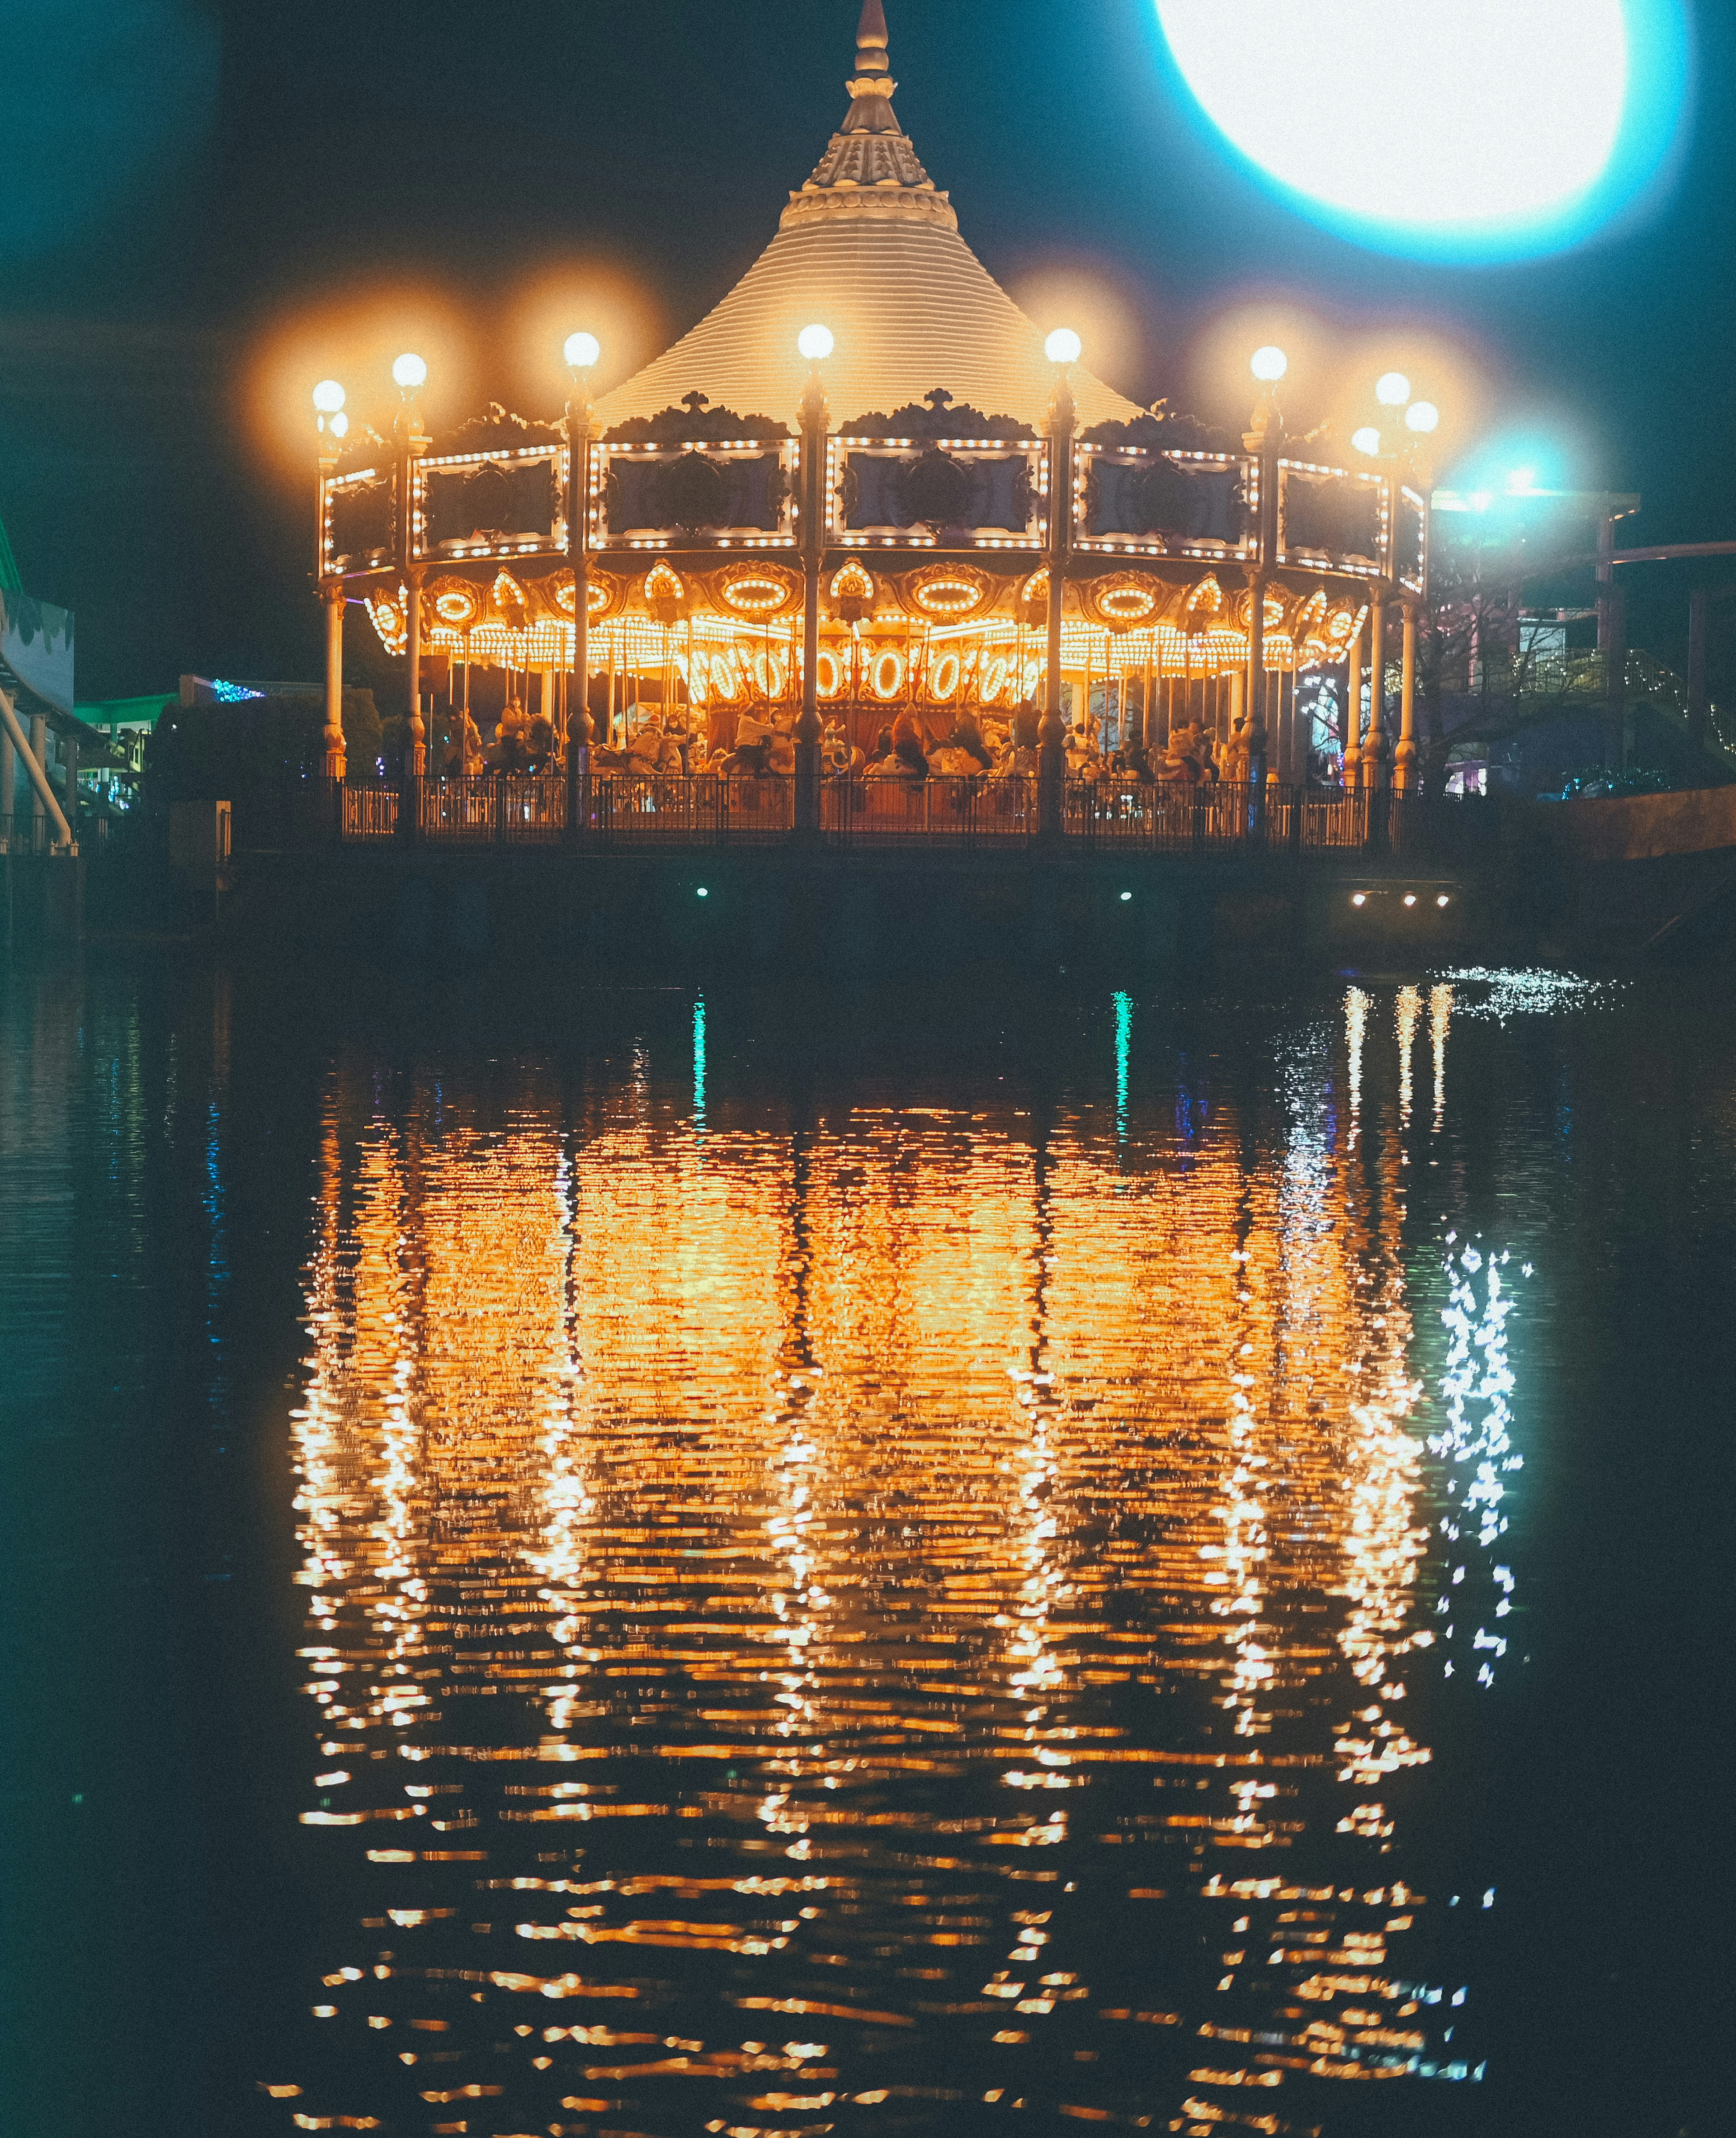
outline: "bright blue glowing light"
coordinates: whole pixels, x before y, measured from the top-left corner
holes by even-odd
[[[1694,61],[1685,0],[1154,0],[1172,54],[1200,106],[1235,149],[1269,178],[1294,207],[1348,237],[1378,249],[1444,260],[1485,261],[1532,256],[1573,247],[1639,203],[1665,178],[1682,149]]]

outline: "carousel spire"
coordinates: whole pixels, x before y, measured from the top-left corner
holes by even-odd
[[[946,194],[935,189],[894,113],[891,100],[897,86],[890,74],[888,33],[882,0],[865,0],[857,31],[855,72],[846,85],[851,100],[845,119],[810,180],[792,199],[783,219],[783,227],[841,212],[904,219],[921,218],[955,231],[958,224]]]
[[[897,85],[890,78],[888,32],[881,0],[865,0],[856,37],[856,61],[855,75],[846,85],[853,101],[841,131],[846,133],[897,134],[900,131],[890,101]]]

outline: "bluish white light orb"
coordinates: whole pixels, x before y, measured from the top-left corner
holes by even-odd
[[[394,382],[402,389],[407,391],[418,388],[427,381],[427,367],[424,359],[412,353],[406,353],[397,357],[393,364],[392,373]]]
[[[575,369],[585,369],[594,366],[600,359],[600,343],[594,335],[588,332],[579,331],[568,335],[563,345],[565,364]]]
[[[313,390],[313,404],[318,412],[327,414],[334,413],[344,407],[346,397],[344,389],[341,383],[333,379],[327,379],[319,383]]]
[[[1281,379],[1287,373],[1288,361],[1285,352],[1275,345],[1265,345],[1256,350],[1251,359],[1251,369],[1255,378],[1265,383],[1272,384]]]
[[[1420,434],[1430,434],[1436,430],[1440,422],[1440,412],[1436,405],[1426,400],[1418,400],[1406,410],[1405,421],[1408,429]]]
[[[1357,429],[1352,435],[1351,444],[1358,453],[1371,456],[1378,456],[1381,448],[1381,432],[1371,425]]]
[[[1382,375],[1375,384],[1375,398],[1382,406],[1402,408],[1409,401],[1411,397],[1411,384],[1405,374],[1394,371]]]
[[[1049,333],[1045,344],[1046,354],[1051,362],[1061,364],[1070,364],[1079,360],[1083,348],[1078,333],[1065,328],[1058,328]]]
[[[1683,134],[1694,49],[1685,0],[1312,0],[1154,1],[1172,53],[1197,101],[1222,134],[1306,212],[1348,237],[1386,250],[1458,259],[1518,258],[1578,242],[1641,196],[1670,161]]]
[[[836,345],[832,332],[823,325],[814,324],[802,329],[797,338],[797,348],[802,357],[811,362],[820,362],[831,356]]]

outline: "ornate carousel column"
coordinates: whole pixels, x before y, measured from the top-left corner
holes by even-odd
[[[1242,443],[1258,464],[1258,516],[1256,550],[1256,565],[1249,579],[1247,684],[1242,749],[1237,751],[1238,762],[1246,755],[1247,779],[1257,788],[1264,790],[1268,742],[1265,717],[1267,691],[1264,641],[1265,574],[1277,556],[1279,544],[1279,464],[1283,437],[1282,417],[1276,402],[1276,384],[1288,369],[1284,352],[1270,345],[1256,352],[1251,366],[1263,390]]]
[[[420,666],[422,646],[422,566],[417,559],[417,512],[415,497],[415,463],[426,452],[430,441],[422,425],[416,393],[427,378],[427,364],[419,357],[406,354],[394,361],[393,377],[403,397],[394,425],[397,561],[406,588],[407,661],[406,701],[407,731],[397,822],[398,836],[413,842],[420,830],[420,788],[426,772],[426,732],[422,717]]]
[[[1360,784],[1361,763],[1361,699],[1363,661],[1362,657],[1362,628],[1359,625],[1347,649],[1347,688],[1343,731],[1343,762],[1344,786],[1347,793],[1356,791]]]
[[[325,663],[324,748],[324,774],[328,779],[343,780],[347,770],[346,744],[342,720],[343,700],[343,640],[346,598],[342,581],[324,585],[320,591],[325,620]]]
[[[1080,353],[1077,336],[1059,333],[1050,337],[1049,354],[1058,364],[1057,380],[1046,417],[1051,447],[1047,635],[1045,702],[1039,729],[1038,835],[1045,841],[1059,842],[1064,832],[1065,797],[1065,729],[1061,711],[1065,565],[1070,545],[1074,433],[1077,412],[1069,373],[1070,363]]]
[[[1417,749],[1414,735],[1414,715],[1417,640],[1417,613],[1415,603],[1408,599],[1402,603],[1402,642],[1399,738],[1395,754],[1393,785],[1398,791],[1408,791],[1415,786]]]
[[[329,780],[342,781],[347,771],[347,751],[342,722],[343,637],[346,598],[343,578],[328,576],[326,544],[329,486],[339,465],[342,442],[349,428],[348,417],[343,413],[345,392],[335,380],[321,381],[314,393],[319,440],[315,564],[315,577],[324,611],[325,636],[324,717],[323,739],[323,774]]]
[[[801,331],[797,347],[812,367],[800,408],[802,492],[800,505],[804,578],[804,613],[802,705],[795,731],[796,753],[794,825],[799,833],[817,834],[820,823],[821,746],[823,731],[817,709],[820,588],[824,559],[825,468],[829,417],[822,364],[834,346],[831,333],[823,326],[812,325]]]
[[[568,681],[565,749],[566,801],[565,835],[569,844],[581,837],[589,817],[589,747],[593,730],[588,710],[588,515],[590,449],[593,429],[593,412],[586,373],[601,354],[594,336],[579,332],[568,338],[563,351],[573,377],[566,410],[568,459],[567,528],[568,563],[573,574],[574,597],[573,657]]]
[[[1371,612],[1369,725],[1363,742],[1362,756],[1363,786],[1372,789],[1384,785],[1385,653],[1387,617],[1387,589],[1383,583],[1376,583]]]

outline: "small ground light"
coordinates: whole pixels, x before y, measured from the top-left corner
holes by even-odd
[[[1120,902],[1130,902],[1133,895],[1130,891],[1124,891],[1119,894]]]
[[[1448,896],[1445,895],[1437,896],[1436,904],[1438,907],[1444,908],[1450,903]]]
[[[695,894],[699,898],[703,899],[709,897],[709,888],[705,886],[699,886]]]
[[[1362,907],[1366,902],[1367,895],[1363,893],[1353,894],[1352,901],[1353,906]]]
[[[1404,903],[1407,907],[1414,907],[1417,903],[1417,898],[1415,894],[1406,894],[1404,899]]]

